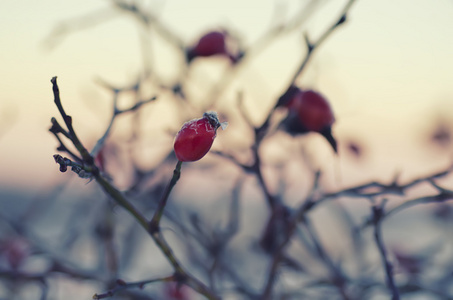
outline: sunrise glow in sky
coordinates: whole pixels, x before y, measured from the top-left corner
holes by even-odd
[[[314,56],[300,83],[317,88],[329,97],[336,113],[337,123],[333,130],[340,138],[355,137],[364,141],[370,150],[366,173],[371,177],[385,176],[397,169],[407,169],[416,172],[423,170],[437,170],[451,159],[444,153],[435,156],[423,147],[423,136],[428,134],[436,118],[453,119],[453,1],[444,0],[426,1],[357,0],[348,17],[348,22],[331,36]],[[78,122],[80,135],[90,140],[101,134],[108,121],[108,95],[94,82],[98,77],[122,85],[141,72],[143,61],[140,46],[140,26],[130,17],[117,13],[107,1],[24,1],[2,0],[0,6],[0,186],[17,185],[37,186],[53,182],[60,176],[51,156],[55,153],[56,141],[48,131],[51,117],[58,115],[53,103],[50,80],[51,76],[58,76],[64,104]],[[298,1],[215,1],[156,0],[147,2],[165,24],[188,44],[205,30],[222,26],[240,32],[246,44],[252,44],[276,21],[275,12],[281,9],[281,18],[290,17]],[[261,51],[249,63],[248,70],[242,74],[244,89],[249,91],[246,106],[252,108],[258,120],[278,95],[302,57],[302,33],[307,32],[311,37],[319,34],[338,13],[345,1],[322,1],[315,13],[306,26]],[[76,20],[84,15],[103,16],[99,24],[76,30],[59,40],[48,40],[51,33],[65,21]],[[155,68],[170,76],[175,65],[167,48],[158,46],[154,50],[160,56]],[[94,106],[106,110],[101,120],[86,104],[93,101],[100,101]],[[363,171],[363,166],[348,168],[351,176]]]

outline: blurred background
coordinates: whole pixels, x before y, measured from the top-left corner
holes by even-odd
[[[174,135],[185,121],[198,117],[207,109],[219,110],[221,121],[229,121],[229,129],[218,133],[213,149],[234,154],[245,163],[253,134],[239,111],[244,111],[253,125],[258,126],[265,120],[279,96],[283,93],[306,54],[305,34],[314,41],[337,19],[347,1],[322,0],[318,1],[267,0],[231,1],[180,0],[120,1],[21,1],[3,0],[0,4],[0,212],[3,245],[11,245],[11,238],[22,243],[30,272],[37,272],[57,263],[77,264],[82,269],[72,274],[75,280],[52,278],[41,297],[41,282],[19,287],[7,282],[12,277],[4,272],[5,283],[0,285],[0,300],[14,294],[19,299],[62,299],[70,288],[81,294],[75,300],[106,291],[114,276],[134,281],[148,278],[165,266],[162,258],[144,266],[128,256],[148,251],[160,255],[150,239],[142,244],[143,232],[131,237],[139,249],[125,250],[122,245],[130,232],[140,231],[126,213],[112,206],[95,184],[70,172],[61,174],[53,159],[58,143],[49,130],[51,117],[61,118],[54,104],[50,78],[57,76],[64,108],[73,117],[76,132],[90,150],[106,130],[111,117],[114,89],[120,90],[119,105],[126,108],[141,99],[157,96],[157,100],[140,108],[139,112],[118,117],[105,147],[105,166],[117,187],[126,191],[137,184],[133,199],[160,192],[174,165],[171,156]],[[300,86],[320,91],[331,103],[336,119],[332,129],[340,148],[336,156],[323,138],[315,134],[292,138],[277,132],[263,148],[264,170],[272,193],[282,192],[288,205],[295,205],[310,186],[315,171],[322,171],[320,182],[324,191],[332,192],[374,181],[389,183],[396,178],[403,183],[448,169],[452,160],[453,98],[453,1],[389,1],[356,0],[347,14],[347,22],[336,29],[316,51],[296,83]],[[231,198],[241,173],[235,165],[213,154],[198,163],[186,165],[170,206],[177,215],[186,212],[189,224],[196,214],[214,228],[226,216],[210,215],[213,210],[227,211],[229,206],[222,199]],[[226,29],[234,38],[236,50],[248,50],[246,59],[236,66],[224,57],[200,58],[188,63],[179,46],[191,47],[203,33]],[[262,230],[268,213],[252,175],[245,175],[240,212],[244,231],[235,245],[239,247]],[[116,264],[98,263],[105,253],[95,245],[103,236],[99,219],[121,225],[115,229],[114,246],[103,246],[115,250]],[[433,236],[430,225],[420,227],[416,238],[424,252],[435,251],[426,246],[429,239],[443,239],[452,233],[442,232]],[[351,213],[358,224],[369,212],[370,202],[354,203]],[[414,214],[394,222],[398,229],[401,224],[415,229]],[[151,18],[147,26],[130,7],[134,4]],[[430,187],[417,186],[411,197],[424,196]],[[409,233],[397,230],[389,234],[396,242]],[[173,242],[181,240],[179,230],[169,225]],[[326,212],[319,212],[319,218],[328,225],[331,221]],[[424,295],[425,299],[451,299],[444,295]],[[417,213],[415,217],[430,224],[436,222]],[[328,239],[329,247],[342,252],[334,240]],[[196,265],[190,255],[180,249],[182,257]],[[441,184],[446,188],[452,185],[450,175]],[[326,227],[319,226],[326,236],[335,235]],[[0,260],[2,268],[8,265],[5,256]],[[250,288],[259,290],[260,282]],[[205,198],[205,193],[218,192]],[[104,267],[112,272],[103,274]]]
[[[181,57],[175,59],[174,50],[158,36],[149,45],[143,46],[143,29],[138,21],[116,9],[107,1],[81,1],[62,3],[57,1],[21,2],[6,0],[1,3],[1,50],[2,82],[0,159],[1,181],[4,185],[22,187],[25,180],[30,187],[37,187],[60,180],[61,176],[51,167],[56,140],[46,131],[51,117],[57,112],[53,104],[50,81],[51,76],[59,76],[64,104],[77,121],[80,134],[87,139],[96,140],[106,125],[110,111],[110,95],[95,82],[100,78],[112,84],[130,84],[144,71],[145,46],[153,53],[151,62],[164,80],[171,81],[177,72]],[[300,79],[301,83],[319,89],[330,100],[335,112],[337,121],[333,130],[339,139],[348,138],[363,141],[369,152],[366,166],[357,170],[363,176],[364,170],[370,177],[387,176],[397,170],[409,173],[434,169],[450,161],[449,152],[432,152],[427,140],[437,124],[442,121],[449,128],[452,92],[450,81],[453,68],[452,47],[452,2],[445,0],[430,2],[397,1],[379,2],[363,0],[352,7],[348,23],[329,39],[318,51]],[[239,33],[245,45],[252,45],[272,26],[290,18],[298,9],[299,1],[239,1],[208,3],[200,0],[189,4],[182,1],[150,1],[146,6],[185,43],[191,44],[204,32],[212,28],[225,27]],[[324,30],[343,4],[339,1],[318,1],[313,14],[303,26],[273,41],[248,62],[247,70],[240,72],[242,82],[236,90],[244,90],[246,105],[257,122],[261,120],[298,65],[305,52],[302,34],[306,32],[314,37]],[[158,125],[160,113],[154,113],[154,123]],[[352,172],[351,168],[345,167],[342,172]]]

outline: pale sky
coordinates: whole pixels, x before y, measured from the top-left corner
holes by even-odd
[[[347,24],[333,34],[314,56],[300,83],[311,86],[321,91],[329,98],[335,111],[337,120],[334,131],[339,137],[361,137],[370,149],[370,161],[366,167],[369,177],[385,178],[399,168],[417,173],[435,171],[451,159],[444,153],[434,157],[423,146],[423,135],[429,130],[434,118],[441,117],[452,119],[453,105],[453,0],[420,1],[406,0],[357,0],[349,15]],[[94,84],[94,79],[100,77],[115,83],[127,83],[130,78],[140,73],[142,61],[137,23],[128,17],[116,17],[95,26],[69,34],[53,49],[46,48],[45,40],[60,23],[101,10],[111,10],[109,1],[62,1],[52,0],[30,1],[1,0],[0,5],[0,185],[39,186],[61,177],[51,155],[55,153],[56,141],[48,131],[51,116],[58,116],[53,103],[50,80],[51,76],[58,76],[64,106],[79,123],[79,129],[82,139],[92,140],[101,133],[109,117],[107,110],[102,119],[95,120],[95,114],[87,109],[86,101],[100,101],[99,107],[107,107],[109,98],[100,87]],[[189,44],[204,30],[221,26],[240,32],[246,44],[251,44],[261,36],[272,22],[273,10],[283,3],[289,3],[290,8],[297,6],[297,1],[258,1],[157,0],[150,1],[163,22]],[[254,110],[258,118],[275,99],[301,59],[301,38],[303,31],[314,37],[330,23],[345,1],[330,1],[315,14],[307,26],[267,48],[250,61],[249,71],[241,75],[246,89],[250,90],[246,106]],[[156,65],[159,71],[170,73],[176,62],[164,54],[169,50],[157,48],[157,54],[161,55]],[[341,170],[352,176],[363,172],[363,167],[344,165]],[[413,155],[407,155],[407,149],[415,150]],[[256,88],[265,85],[265,89]]]

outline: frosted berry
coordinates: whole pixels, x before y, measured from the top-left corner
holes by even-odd
[[[285,131],[293,135],[301,134],[309,132],[317,132],[321,134],[326,138],[333,148],[336,153],[337,149],[337,144],[331,133],[331,127],[335,121],[334,115],[330,105],[326,98],[318,92],[311,90],[304,91],[296,87],[292,86],[279,100],[277,106],[285,106],[288,110],[288,115],[282,122],[281,127],[283,127]]]
[[[174,143],[174,149],[177,159],[183,162],[192,161],[196,161],[202,158],[210,149],[216,136],[216,130],[220,127],[224,128],[227,123],[220,123],[216,112],[205,112],[202,118],[198,119],[194,119],[185,123],[177,134]]]

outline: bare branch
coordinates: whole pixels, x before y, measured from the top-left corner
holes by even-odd
[[[382,238],[381,227],[381,221],[384,214],[384,207],[385,201],[381,206],[373,206],[372,209],[373,215],[374,235],[375,241],[380,253],[386,276],[386,282],[389,289],[392,295],[392,300],[400,300],[399,292],[396,286],[393,274],[393,266],[388,259],[386,249]]]

